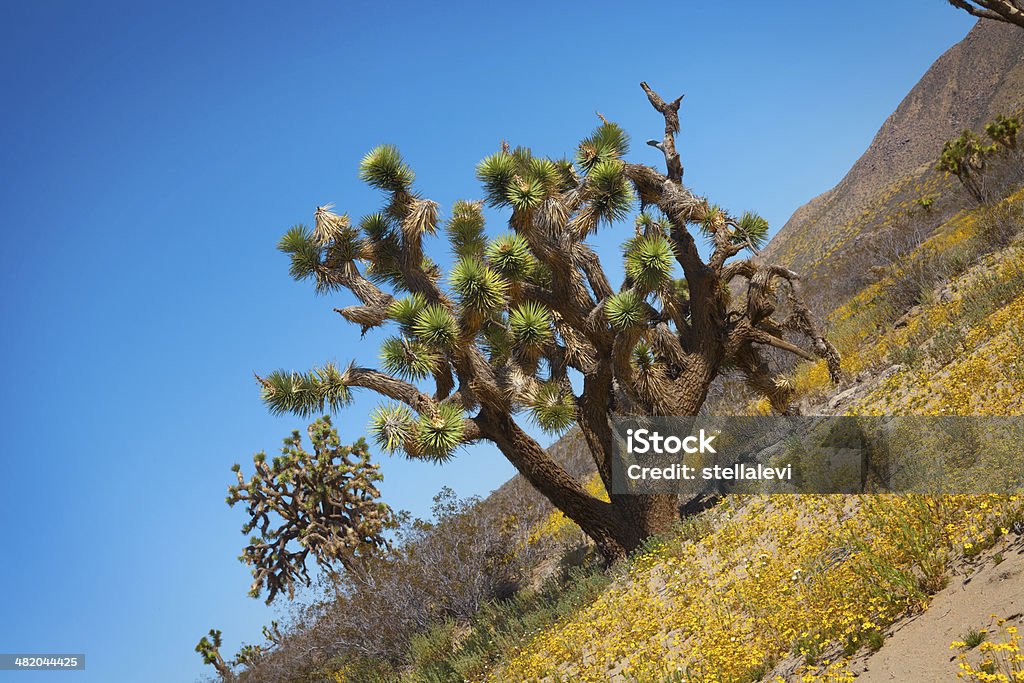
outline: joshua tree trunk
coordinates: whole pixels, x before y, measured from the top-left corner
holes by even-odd
[[[597,545],[600,553],[609,560],[619,559],[635,549],[642,539],[666,527],[646,529],[641,525],[644,521],[625,512],[632,509],[632,504],[623,500],[632,496],[615,496],[619,501],[606,502],[592,496],[583,489],[579,482],[552,460],[545,450],[507,415],[493,415],[485,412],[478,419],[482,432],[488,435],[524,478],[556,507],[576,523]],[[658,498],[672,498],[671,513],[665,523],[669,524],[679,516],[672,496]]]

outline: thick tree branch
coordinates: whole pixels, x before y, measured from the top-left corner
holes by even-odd
[[[769,365],[760,352],[750,344],[744,344],[736,354],[735,358],[737,366],[744,375],[747,382],[751,387],[769,399],[773,409],[780,413],[791,413],[793,409],[789,404],[793,391],[790,383],[780,376],[773,376]]]
[[[581,526],[595,541],[603,552],[622,543],[619,539],[637,534],[618,513],[614,506],[588,494],[579,483],[559,465],[524,431],[518,426],[510,415],[483,409],[477,419],[483,435],[494,443],[517,469],[539,492],[553,500],[558,500],[563,511]]]
[[[664,155],[666,162],[668,177],[674,183],[680,183],[683,175],[683,168],[680,160],[680,156],[675,147],[675,135],[680,129],[678,109],[684,96],[680,96],[671,102],[667,102],[651,89],[645,81],[639,84],[646,94],[651,104],[665,118],[665,133],[660,148]]]
[[[722,269],[721,276],[722,281],[727,283],[731,282],[734,278],[742,276],[750,279],[754,274],[756,267],[752,261],[748,260],[743,260],[729,264]]]
[[[607,491],[612,491],[612,434],[609,417],[614,411],[613,379],[614,375],[611,353],[597,359],[591,372],[585,376],[583,390],[578,399],[578,413],[577,420],[589,448],[602,481]]]
[[[1024,28],[1024,3],[1019,0],[948,0],[951,5],[961,9],[978,18],[993,20],[1016,25]]]
[[[365,336],[366,332],[375,327],[382,325],[388,318],[388,305],[363,305],[361,306],[350,306],[342,308],[334,308],[333,310],[344,318],[349,322],[359,325],[361,329],[361,336]]]
[[[434,404],[434,400],[429,396],[419,391],[413,384],[378,370],[354,366],[350,366],[344,373],[344,381],[347,386],[352,387],[366,388],[388,398],[401,402],[417,412],[426,412]]]
[[[751,333],[751,340],[757,343],[769,345],[794,354],[806,360],[814,361],[818,358],[812,353],[796,345],[761,330],[754,329]]]
[[[355,262],[350,260],[339,263],[327,263],[326,268],[326,273],[329,280],[333,283],[349,290],[365,305],[373,308],[386,310],[393,299],[391,295],[383,291],[361,274]]]
[[[442,303],[450,307],[449,303],[435,281],[423,268],[424,258],[422,247],[422,238],[424,234],[432,234],[436,229],[438,205],[434,201],[418,198],[413,198],[403,203],[404,213],[401,218],[402,238],[399,265],[406,285],[410,291],[422,294],[429,301]]]
[[[800,277],[794,272],[780,266],[771,266],[770,270],[775,275],[782,278],[788,282],[790,290],[788,299],[793,312],[792,318],[796,328],[807,336],[811,341],[818,356],[826,361],[831,379],[836,383],[842,381],[844,374],[841,367],[841,357],[837,349],[823,334],[816,323],[813,315],[806,304],[803,295]]]
[[[614,293],[597,255],[590,247],[580,244],[577,250],[577,259],[581,269],[586,276],[595,296],[599,301],[612,296]]]

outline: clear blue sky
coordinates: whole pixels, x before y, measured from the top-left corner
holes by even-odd
[[[656,163],[657,153],[641,143],[661,129],[637,85],[644,78],[669,98],[685,91],[681,145],[689,184],[732,210],[758,209],[778,228],[798,205],[835,184],[932,60],[966,33],[972,21],[940,0],[808,2],[452,3],[122,3],[4,2],[0,15],[0,164],[2,372],[3,475],[0,479],[0,651],[86,652],[87,672],[27,676],[43,681],[184,681],[203,673],[193,645],[211,625],[224,629],[228,653],[242,640],[254,641],[275,611],[245,597],[249,572],[239,563],[241,512],[223,504],[231,464],[276,445],[301,420],[271,417],[261,405],[251,372],[281,367],[302,369],[330,358],[373,360],[373,353],[331,309],[345,297],[320,298],[288,279],[286,258],[273,249],[279,234],[329,200],[356,216],[374,210],[378,198],[355,180],[358,159],[374,144],[396,142],[416,169],[420,190],[443,203],[479,196],[473,165],[505,139],[560,157],[596,125],[595,110],[622,124],[634,137],[633,159]],[[489,450],[478,448],[444,469],[385,458],[385,494],[395,506],[425,513],[432,495],[446,483],[464,495],[487,492],[511,475],[511,467]],[[353,437],[361,431],[373,401],[361,400],[340,423]],[[618,245],[623,234],[604,234],[602,245]],[[0,673],[0,681],[28,679]]]

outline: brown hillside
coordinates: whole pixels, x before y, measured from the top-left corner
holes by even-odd
[[[870,226],[866,211],[872,203],[896,195],[895,183],[909,176],[918,181],[934,173],[929,169],[945,142],[964,129],[979,129],[997,114],[1017,111],[1024,107],[1024,34],[1018,27],[982,20],[977,23],[963,40],[944,53],[929,69],[878,131],[869,147],[838,185],[815,198],[797,210],[764,251],[770,259],[797,268],[810,277],[836,276],[833,263],[827,271],[823,262],[844,242]]]

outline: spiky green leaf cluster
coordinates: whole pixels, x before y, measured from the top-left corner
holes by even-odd
[[[1003,147],[1009,149],[1015,149],[1017,145],[1017,139],[1020,131],[1024,123],[1020,117],[1016,116],[1007,117],[999,114],[994,120],[985,127],[985,131],[989,138]]]
[[[360,218],[359,227],[370,240],[376,241],[394,238],[393,226],[388,218],[383,213],[377,212]]]
[[[498,273],[509,280],[523,280],[530,276],[536,266],[536,261],[526,241],[522,236],[515,234],[505,234],[495,239],[488,245],[486,254],[489,265]]]
[[[628,276],[633,282],[635,287],[647,293],[659,289],[669,281],[675,259],[675,255],[671,244],[664,237],[656,236],[654,237],[642,237],[631,240],[627,245],[625,261],[625,269]]]
[[[335,260],[343,262],[347,262],[354,261],[361,257],[361,244],[358,231],[354,228],[348,228],[341,233],[330,245],[328,249],[326,261],[330,262]]]
[[[513,343],[512,338],[502,317],[496,316],[493,320],[484,325],[481,331],[481,341],[490,361],[494,363],[499,364],[509,357],[513,350]]]
[[[276,370],[261,380],[261,397],[272,413],[277,414],[291,413],[306,416],[325,411],[336,412],[351,402],[351,394],[346,382],[345,373],[341,371],[331,362],[319,368],[315,368],[306,373],[280,370]]]
[[[546,382],[537,389],[528,407],[530,416],[533,422],[546,432],[556,434],[563,432],[572,426],[576,419],[576,407],[574,399],[571,393],[567,391],[557,382]]]
[[[636,216],[635,221],[635,231],[638,236],[642,236],[653,237],[657,236],[666,237],[668,233],[666,229],[666,219],[662,216],[656,216],[647,211],[643,211]]]
[[[438,304],[428,304],[416,315],[411,329],[420,342],[436,348],[448,348],[455,342],[458,336],[458,324],[449,311],[444,307]]]
[[[582,169],[589,171],[602,162],[620,159],[629,151],[629,137],[619,125],[612,123],[604,123],[595,130],[592,135],[581,141],[578,147],[576,159]]]
[[[586,196],[597,223],[603,221],[609,224],[625,218],[632,207],[634,196],[632,185],[625,175],[622,162],[615,159],[601,161],[592,167],[587,175]]]
[[[964,131],[960,136],[945,143],[937,166],[938,170],[960,176],[971,173],[982,166],[985,155],[991,151],[989,147],[983,144],[972,131]]]
[[[382,213],[378,212],[360,218],[359,227],[367,238],[360,242],[361,247],[360,258],[365,261],[369,278],[377,282],[383,282],[402,289],[402,277],[399,264],[401,248],[395,225],[390,218]]]
[[[446,227],[447,236],[455,254],[459,259],[472,258],[482,258],[486,244],[486,239],[484,233],[484,217],[479,203],[459,200],[454,203],[451,216],[447,222]]]
[[[507,203],[517,210],[522,211],[528,211],[539,206],[547,194],[540,180],[533,178],[516,179],[510,184],[506,193]]]
[[[559,190],[562,184],[563,176],[556,163],[546,158],[530,156],[526,163],[525,176],[538,184],[542,189],[545,195],[549,195]]]
[[[439,365],[441,357],[433,348],[417,340],[410,340],[404,337],[389,337],[382,343],[380,354],[383,367],[389,372],[411,380],[419,380],[430,376]]]
[[[646,341],[641,340],[634,348],[631,357],[631,362],[634,368],[638,371],[645,372],[653,368],[656,362],[656,357],[652,349]]]
[[[446,461],[452,457],[454,451],[462,442],[464,431],[464,418],[462,409],[457,405],[441,403],[431,414],[420,414],[415,436],[418,456],[440,462]]]
[[[710,204],[698,224],[699,229],[702,235],[706,237],[712,237],[722,228],[723,228],[728,217],[726,212],[721,206],[714,204]]]
[[[453,268],[450,275],[450,282],[464,308],[477,313],[489,313],[503,308],[506,301],[508,284],[499,274],[476,258],[471,257],[459,261]]]
[[[653,397],[661,394],[666,388],[666,378],[664,365],[660,362],[654,351],[645,340],[640,340],[632,351],[630,360],[634,373],[635,384],[638,391],[644,395]]]
[[[510,206],[519,211],[529,211],[538,207],[545,199],[574,184],[572,166],[564,162],[557,162],[541,157],[534,157],[528,148],[519,147],[511,152],[503,151],[485,158],[477,165],[477,177],[483,183],[488,203],[493,206]]]
[[[414,293],[400,299],[396,299],[389,305],[388,314],[391,319],[396,321],[404,330],[411,332],[416,319],[426,306],[426,301],[422,295],[418,293]]]
[[[507,194],[517,172],[517,161],[512,155],[506,152],[500,152],[484,158],[478,165],[476,171],[477,178],[483,183],[487,201],[492,206],[501,206],[508,203]]]
[[[398,149],[392,144],[378,146],[365,155],[360,164],[359,173],[360,179],[375,188],[390,192],[401,191],[408,191],[415,179],[415,175],[411,168],[404,162]]]
[[[760,249],[767,243],[769,230],[769,222],[755,212],[745,211],[736,223],[733,235],[733,241],[739,244],[748,244],[756,250]]]
[[[643,324],[647,320],[648,312],[648,306],[643,297],[633,289],[627,289],[609,298],[605,303],[605,316],[615,329],[623,330]]]
[[[290,256],[290,265],[289,274],[294,279],[300,281],[316,275],[317,271],[321,264],[322,251],[316,242],[313,233],[307,226],[299,224],[291,227],[279,240],[277,248]]]
[[[413,431],[414,421],[412,413],[406,406],[399,404],[385,404],[377,407],[371,416],[369,430],[376,443],[384,450],[389,453],[394,453],[404,448]]]
[[[553,337],[551,326],[552,321],[550,312],[544,305],[534,301],[527,301],[513,308],[509,314],[509,327],[511,331],[513,343],[521,347],[538,349]]]

